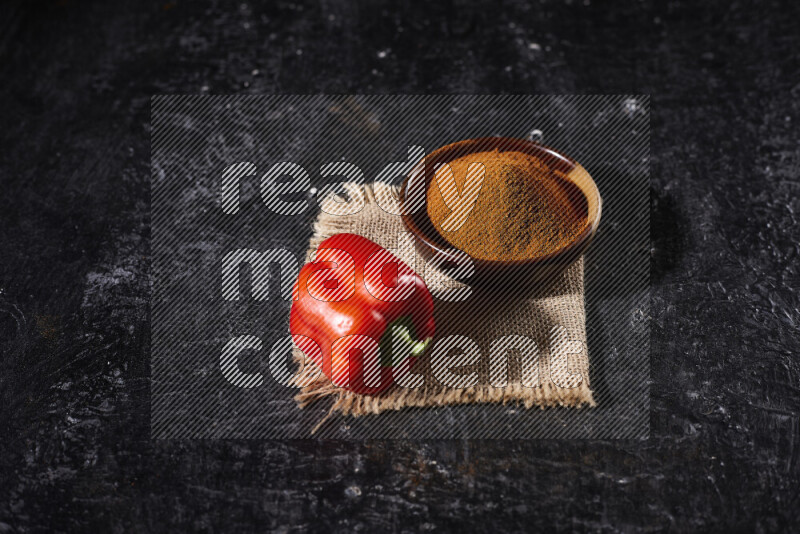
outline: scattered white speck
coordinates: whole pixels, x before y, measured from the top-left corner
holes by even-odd
[[[260,73],[259,69],[254,69],[251,71],[251,75],[256,76],[258,76]]]
[[[244,81],[246,82],[243,82],[243,86],[246,88],[250,86],[250,83],[248,81]]]
[[[316,195],[318,191],[318,189],[316,188],[311,188],[310,190],[310,194],[312,195]]]
[[[336,18],[334,14],[329,14],[327,18],[328,18],[329,21],[335,21]]]
[[[384,49],[386,50],[382,50],[377,53],[377,57],[381,59],[385,58],[391,51],[391,49]]]
[[[208,92],[209,90],[209,86],[205,85],[202,85],[200,89],[201,92]]]
[[[541,50],[541,45],[537,44],[539,43],[532,42],[528,44],[528,47],[530,50],[539,51]]]
[[[529,134],[528,138],[532,141],[541,141],[543,138],[543,131],[539,129],[533,129]]]
[[[303,50],[301,49],[297,49],[296,51],[296,55],[301,56],[303,54]]]
[[[345,489],[345,495],[350,498],[355,498],[361,496],[362,492],[359,486],[350,486]]]
[[[242,25],[244,29],[249,29],[250,27],[250,23],[248,22],[244,22]]]
[[[623,112],[629,117],[630,117],[637,113],[641,111],[641,106],[639,102],[634,98],[627,98],[623,103]]]
[[[512,68],[511,66],[507,66],[504,68],[505,72],[511,72]]]
[[[654,24],[660,24],[661,22],[661,21],[660,17],[655,17],[653,20]]]

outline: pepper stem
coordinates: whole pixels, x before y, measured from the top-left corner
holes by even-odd
[[[423,353],[431,342],[431,337],[421,341],[416,338],[414,326],[409,316],[403,316],[389,323],[385,332],[380,341],[380,358],[381,366],[395,366],[400,364],[406,357],[417,357]]]

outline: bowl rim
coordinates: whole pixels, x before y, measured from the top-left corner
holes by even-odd
[[[595,216],[591,218],[582,232],[567,245],[545,255],[517,260],[498,260],[470,257],[476,269],[562,265],[566,266],[578,259],[596,233],[602,215],[602,198],[595,182],[589,173],[577,161],[553,148],[534,141],[512,137],[490,136],[457,141],[438,148],[419,161],[403,180],[399,193],[402,220],[411,233],[436,255],[455,262],[460,254],[467,254],[446,241],[434,227],[427,212],[427,192],[433,177],[435,165],[473,153],[500,148],[505,151],[518,151],[543,159],[551,166],[559,166],[564,178],[579,189],[586,200],[590,213],[592,201],[596,202]],[[582,183],[577,183],[571,173],[580,174]],[[410,202],[409,195],[416,195]]]

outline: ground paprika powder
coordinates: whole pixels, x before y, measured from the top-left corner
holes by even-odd
[[[557,170],[552,169],[540,158],[518,151],[503,151],[496,150],[471,153],[448,162],[459,192],[448,189],[444,174],[449,170],[445,167],[438,167],[427,191],[427,210],[434,227],[450,244],[475,258],[486,260],[524,260],[542,257],[562,249],[574,241],[588,226],[588,207],[584,195]],[[469,165],[476,162],[482,163],[485,171],[484,178],[473,207],[456,228],[444,222],[454,211],[453,193],[464,195]],[[469,172],[477,171],[474,166]]]

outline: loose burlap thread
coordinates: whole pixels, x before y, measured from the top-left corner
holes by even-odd
[[[293,353],[294,360],[301,368],[295,378],[296,383],[305,385],[294,398],[301,408],[321,399],[333,399],[328,416],[335,414],[358,416],[413,407],[419,408],[472,403],[515,403],[527,408],[560,406],[569,407],[596,406],[589,383],[589,365],[586,341],[583,270],[583,258],[542,287],[501,295],[487,291],[473,290],[466,300],[458,302],[435,301],[436,334],[432,345],[446,336],[456,334],[473,339],[481,350],[479,363],[461,368],[463,373],[477,371],[478,383],[467,387],[453,387],[438,382],[431,364],[431,349],[421,356],[412,372],[422,375],[424,382],[420,388],[406,388],[396,384],[378,396],[360,395],[335,386],[296,346]],[[381,183],[367,184],[344,183],[346,197],[332,191],[320,201],[321,208],[305,260],[313,261],[318,245],[327,238],[338,233],[359,234],[394,252],[398,257],[422,275],[429,288],[453,292],[465,288],[464,284],[427,264],[423,255],[413,246],[398,246],[413,242],[400,216],[391,213],[399,213],[398,188]],[[524,358],[520,350],[509,350],[505,386],[492,379],[490,356],[491,343],[504,336],[524,336],[536,342],[525,349],[539,355],[535,360]],[[524,366],[532,361],[538,365],[538,386],[531,386],[530,373]],[[553,345],[553,327],[560,327],[561,339],[569,339],[570,345]],[[556,346],[566,351],[561,358],[554,358]]]

